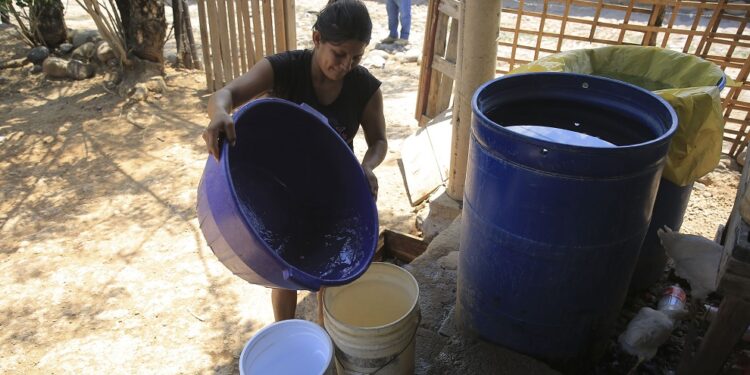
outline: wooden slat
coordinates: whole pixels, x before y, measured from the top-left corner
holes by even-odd
[[[263,31],[261,25],[261,20],[262,16],[261,9],[259,3],[260,0],[251,0],[252,19],[254,40],[255,40],[255,61],[257,62],[261,60],[264,56]]]
[[[458,19],[452,19],[449,31],[450,35],[446,49],[445,62],[450,63],[453,68],[452,72],[442,72],[443,75],[437,97],[437,106],[438,112],[442,112],[449,107],[454,85],[457,54],[458,34]]]
[[[433,58],[433,66],[436,58],[442,58],[445,54],[447,42],[448,25],[449,17],[441,12],[438,17],[436,36],[434,44],[435,54]],[[429,90],[426,114],[431,117],[435,116],[442,111],[437,106],[437,97],[440,87],[443,83],[443,74],[439,72],[433,72],[433,83]]]
[[[664,34],[661,45],[661,48],[666,48],[669,40],[670,32],[674,25],[680,10],[681,3],[677,2],[673,7],[671,11],[671,16],[667,27],[664,32]]]
[[[263,15],[263,33],[265,41],[265,50],[266,56],[274,54],[274,33],[272,16],[271,1],[273,0],[261,0]]]
[[[708,24],[700,41],[697,49],[695,54],[702,57],[708,55],[711,45],[711,35],[717,31],[719,25],[719,21],[721,16],[723,12],[723,8],[726,3],[726,0],[719,0],[717,4],[717,9],[714,10]]]
[[[409,263],[422,254],[427,248],[428,244],[418,237],[404,233],[386,229],[384,232],[384,240],[386,249],[391,255],[404,262]]]
[[[286,51],[287,49],[286,45],[285,24],[284,4],[284,0],[273,0],[274,29],[275,39],[275,51],[277,52]]]
[[[691,33],[688,36],[685,44],[682,51],[684,53],[689,53],[689,50],[692,43],[692,40],[696,34],[697,29],[700,24],[702,14],[704,10],[703,8],[697,8],[695,16],[692,24],[690,29]]]
[[[434,42],[436,37],[439,0],[429,0],[427,20],[425,27],[425,32],[422,55],[422,65],[420,69],[420,75],[417,98],[415,117],[421,126],[425,124],[423,121],[427,108],[428,96],[429,90],[432,83],[432,61],[434,54]]]
[[[678,373],[688,375],[717,374],[721,369],[723,364],[730,354],[733,348],[743,335],[750,322],[750,303],[734,296],[725,296],[721,303],[717,315],[711,323],[702,341],[699,349],[692,360],[686,363],[678,369]]]
[[[658,4],[654,4],[652,10],[651,16],[649,18],[648,25],[657,28],[659,31],[663,22],[663,18],[665,13],[665,6]],[[645,46],[654,46],[656,43],[657,31],[647,31],[644,35],[641,44]]]
[[[603,7],[603,0],[598,0],[598,1],[595,6],[595,15],[594,15],[592,23],[590,32],[588,40],[592,40],[594,38],[596,30],[596,26],[599,21],[600,14]]]
[[[516,49],[518,44],[519,34],[520,33],[516,32],[513,39],[509,63],[509,70],[513,70],[516,56]],[[524,0],[519,0],[518,5],[518,10],[516,14],[516,19],[515,30],[521,30],[521,22],[523,15]]]
[[[247,70],[253,67],[256,62],[255,57],[255,48],[253,40],[253,36],[251,30],[251,19],[248,2],[247,0],[239,0],[241,13],[241,16],[243,20],[243,27],[245,36],[246,54],[245,59],[247,62]]]
[[[455,79],[456,69],[456,64],[449,61],[442,57],[436,55],[433,58],[432,68],[435,70],[451,79]]]
[[[635,0],[630,0],[629,4],[627,8],[626,13],[622,22],[623,24],[627,24],[629,22],[634,6]],[[625,28],[622,28],[617,41],[618,44],[622,44],[625,36],[626,30]]]
[[[565,7],[562,20],[560,33],[561,35],[565,35],[565,31],[569,16],[571,4],[571,0],[569,0],[565,2]],[[557,51],[561,51],[562,48],[563,38],[558,39]]]
[[[231,55],[233,79],[240,75],[241,67],[239,45],[238,41],[239,41],[236,22],[236,15],[234,3],[235,0],[226,0],[228,24],[229,28],[229,40]]]
[[[285,25],[286,29],[285,34],[287,38],[286,46],[288,50],[296,50],[297,48],[296,24],[295,1],[293,0],[284,0]]]
[[[747,145],[747,137],[739,136],[733,141],[729,154],[735,156],[740,154]],[[736,78],[737,81],[743,82],[747,81],[748,77],[750,74],[750,60],[747,59],[744,66]],[[741,87],[732,87],[727,95],[727,97],[732,99],[733,102],[739,101],[739,97],[743,91]],[[734,106],[731,102],[725,109],[724,116],[725,121],[729,120],[732,112],[734,110]],[[740,131],[744,134],[747,132],[748,120],[741,125]]]
[[[229,35],[229,29],[227,19],[226,0],[216,0],[218,6],[217,21],[219,26],[218,30],[221,30],[220,39],[220,54],[223,66],[224,78],[224,84],[229,83],[233,78],[232,58],[231,53],[230,43],[226,35]]]
[[[544,2],[542,16],[541,14],[540,21],[538,31],[536,35],[536,40],[537,40],[534,52],[534,60],[538,59],[542,41],[543,37],[542,36],[546,19],[547,12],[548,6],[548,2]]]
[[[460,6],[458,2],[454,0],[440,0],[439,11],[451,18],[456,19],[460,18],[459,11],[459,6]]]
[[[246,4],[246,0],[236,0],[235,9],[236,22],[238,39],[237,42],[239,48],[240,74],[248,71],[248,60],[247,62],[248,51],[246,41],[245,30],[246,22],[250,20],[243,15],[243,3]]]
[[[203,58],[204,64],[204,70],[206,77],[207,90],[210,92],[215,91],[212,64],[210,57],[210,51],[211,45],[209,42],[209,32],[207,24],[206,0],[198,0],[199,23]]]
[[[207,9],[211,41],[210,48],[213,62],[214,80],[213,91],[217,91],[230,81],[225,80],[223,62],[221,54],[221,44],[220,40],[221,30],[218,24],[219,24],[216,0],[207,0]]]

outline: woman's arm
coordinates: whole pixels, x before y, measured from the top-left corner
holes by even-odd
[[[219,138],[222,133],[230,143],[234,144],[236,138],[233,121],[230,114],[236,107],[273,88],[273,69],[268,59],[262,59],[246,73],[232,81],[212,95],[208,104],[208,113],[210,120],[208,127],[203,133],[203,138],[208,148],[208,152],[218,160],[220,156]]]
[[[368,147],[362,161],[362,166],[368,179],[373,194],[377,199],[378,185],[377,179],[372,170],[379,165],[384,160],[387,150],[387,142],[385,128],[385,121],[383,111],[383,102],[382,93],[379,88],[372,96],[365,107],[361,122],[365,137]]]

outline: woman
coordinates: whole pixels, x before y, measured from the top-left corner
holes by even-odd
[[[353,148],[353,139],[361,124],[367,144],[367,150],[361,163],[370,185],[373,196],[377,198],[378,184],[373,171],[384,159],[387,149],[382,95],[379,81],[364,68],[358,65],[370,40],[372,25],[367,8],[360,0],[333,0],[321,11],[313,28],[314,49],[291,51],[267,57],[260,61],[249,71],[213,94],[208,104],[209,124],[203,135],[209,152],[218,160],[220,155],[219,139],[221,135],[233,145],[236,139],[231,113],[233,109],[262,94],[267,93],[299,104],[303,102],[317,110],[329,119],[330,126]],[[293,290],[272,289],[272,304],[276,321],[294,318],[297,292]]]

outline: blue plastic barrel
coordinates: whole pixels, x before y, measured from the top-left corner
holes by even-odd
[[[649,288],[660,279],[664,272],[667,260],[666,254],[657,233],[658,229],[666,226],[675,231],[680,231],[694,183],[684,186],[679,186],[663,177],[660,182],[648,231],[642,245],[637,263],[630,284],[630,289],[636,291]]]
[[[318,290],[321,286],[347,284],[363,274],[372,260],[378,240],[378,224],[377,211],[364,172],[352,151],[330,126],[324,117],[309,107],[278,99],[261,99],[250,102],[233,115],[237,137],[236,146],[222,145],[220,162],[209,156],[198,190],[198,214],[203,235],[218,259],[234,273],[250,283],[276,288]]]
[[[565,368],[596,359],[604,348],[625,298],[628,286],[649,221],[668,145],[677,125],[675,112],[664,100],[643,89],[616,80],[569,73],[534,73],[505,76],[486,83],[477,90],[473,98],[473,118],[464,199],[458,274],[457,318],[463,328],[485,339]],[[516,126],[557,128],[561,134],[580,133],[581,142],[566,136],[557,139],[518,132]]]
[[[640,251],[639,257],[630,284],[630,289],[635,291],[649,288],[660,279],[664,272],[667,259],[665,251],[656,232],[665,226],[675,231],[680,231],[694,183],[684,186],[680,186],[662,177],[655,201],[650,225]],[[716,84],[719,91],[724,89],[726,82],[726,77],[722,76],[721,80]],[[690,120],[678,118],[680,122]]]

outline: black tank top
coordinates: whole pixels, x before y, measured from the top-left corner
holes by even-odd
[[[343,86],[338,97],[330,105],[322,105],[318,100],[313,87],[311,74],[312,50],[289,51],[266,57],[274,70],[274,85],[272,95],[276,97],[292,101],[298,104],[305,103],[318,111],[328,118],[330,126],[345,140],[349,147],[353,149],[353,140],[359,128],[364,108],[372,96],[380,86],[381,82],[372,75],[366,68],[358,66],[351,70],[344,78]]]

